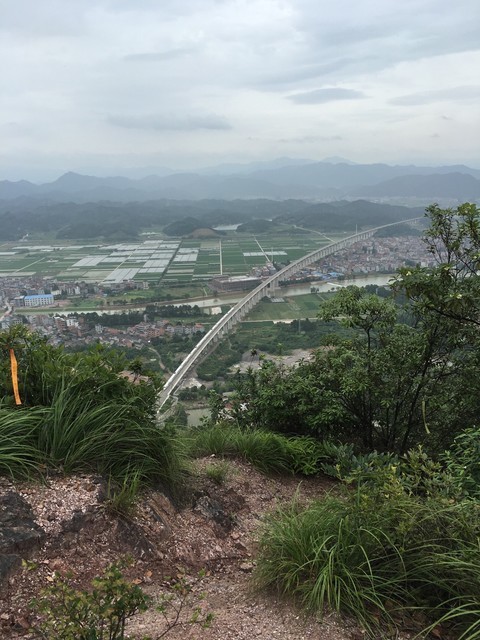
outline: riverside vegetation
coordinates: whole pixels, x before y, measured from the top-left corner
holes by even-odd
[[[68,354],[18,327],[0,335],[2,356],[0,376],[5,395],[0,406],[0,474],[30,478],[55,472],[94,471],[106,477],[121,510],[126,510],[142,487],[156,485],[178,494],[188,478],[188,457],[216,454],[217,458],[241,457],[267,473],[328,474],[341,481],[326,499],[306,506],[294,502],[272,514],[262,527],[255,577],[257,587],[273,589],[320,615],[326,606],[356,617],[370,635],[390,633],[407,621],[423,636],[472,640],[480,637],[480,459],[479,318],[480,210],[466,203],[455,210],[428,208],[430,226],[424,238],[438,265],[429,269],[417,267],[399,271],[391,300],[354,287],[346,288],[320,306],[320,319],[338,324],[342,331],[325,334],[313,359],[290,370],[265,360],[259,370],[239,375],[228,408],[219,395],[211,395],[211,420],[192,431],[157,424],[154,407],[159,381],[153,373],[148,384],[133,384],[117,375],[126,366],[119,356],[100,349],[81,354]],[[21,408],[13,406],[8,353],[13,346],[19,360]],[[211,468],[217,482],[221,483],[226,467]],[[99,630],[90,629],[88,638],[99,638]]]

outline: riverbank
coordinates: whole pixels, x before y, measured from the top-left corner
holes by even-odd
[[[311,293],[312,286],[319,293],[326,293],[345,286],[354,285],[361,287],[369,285],[387,286],[393,277],[393,274],[378,274],[366,276],[358,276],[338,281],[327,281],[321,280],[275,288],[271,291],[278,297],[303,295]],[[140,312],[145,310],[145,305],[141,306],[122,305],[108,308],[97,307],[93,308],[90,304],[84,308],[80,306],[45,307],[39,308],[18,308],[14,310],[15,313],[36,315],[40,314],[66,316],[73,314],[92,313],[111,315],[133,312]],[[201,309],[208,310],[217,309],[223,306],[232,306],[238,302],[244,297],[243,292],[215,296],[180,299],[173,301],[154,303],[159,308],[165,305],[172,305],[178,307],[184,305],[197,306]]]

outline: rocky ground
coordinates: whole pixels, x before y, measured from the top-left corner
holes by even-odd
[[[44,485],[18,484],[0,480],[0,574],[3,578],[0,594],[0,637],[10,640],[35,637],[30,630],[36,619],[29,603],[40,591],[52,583],[55,573],[70,574],[74,585],[84,587],[110,563],[128,554],[134,559],[126,575],[155,599],[159,600],[168,588],[170,576],[186,575],[193,587],[179,620],[186,621],[196,605],[201,607],[202,615],[213,611],[214,619],[210,628],[180,624],[167,635],[173,639],[234,640],[266,639],[299,640],[357,640],[365,636],[354,623],[327,614],[321,621],[303,615],[292,605],[267,594],[260,594],[252,589],[252,573],[255,563],[256,537],[264,515],[297,493],[302,502],[319,497],[333,486],[324,478],[304,480],[266,477],[248,465],[229,461],[227,476],[220,485],[211,479],[208,472],[215,459],[198,460],[186,506],[179,508],[160,492],[152,492],[142,497],[133,516],[128,519],[114,517],[105,506],[105,487],[101,479],[89,476],[51,478]],[[165,620],[153,606],[146,613],[136,616],[129,624],[128,632],[135,638],[158,637],[165,629]],[[206,572],[203,578],[196,577],[201,569]]]

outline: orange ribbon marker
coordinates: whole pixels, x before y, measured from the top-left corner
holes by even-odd
[[[18,384],[18,369],[16,357],[13,348],[10,348],[10,352],[11,374],[14,394],[15,400],[16,405],[20,405],[22,404],[19,393]]]

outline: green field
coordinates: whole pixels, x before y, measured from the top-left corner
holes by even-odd
[[[232,232],[220,239],[160,239],[152,241],[103,245],[58,245],[30,246],[25,243],[5,243],[0,248],[0,276],[39,276],[56,278],[62,281],[76,281],[101,282],[109,278],[122,277],[122,273],[128,273],[125,278],[159,283],[168,288],[200,281],[206,281],[217,275],[248,275],[253,267],[261,267],[272,259],[279,263],[291,262],[329,242],[322,234],[314,233],[302,235],[279,233],[275,235],[251,235]]]
[[[328,294],[306,294],[288,297],[284,297],[284,302],[278,302],[262,301],[248,314],[248,321],[262,321],[289,320],[307,318],[314,318],[317,316],[320,304],[325,300]]]

